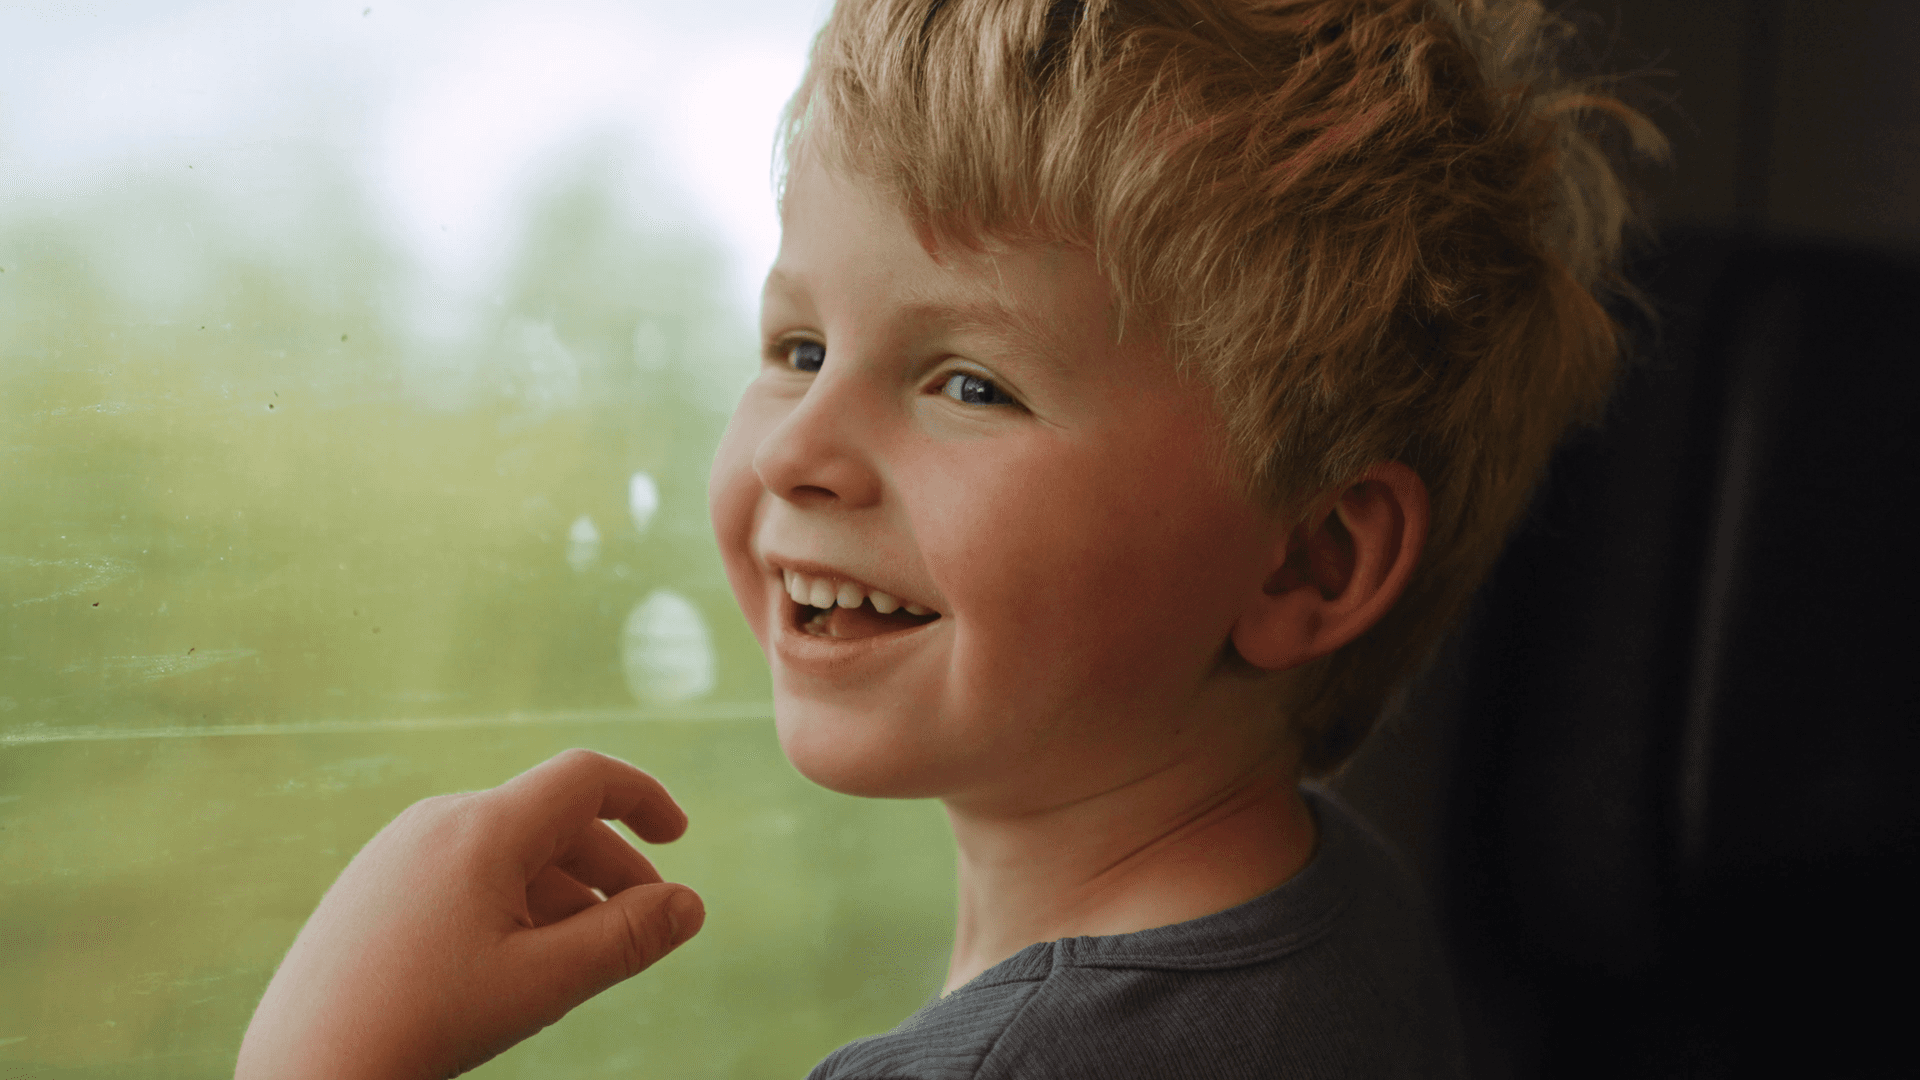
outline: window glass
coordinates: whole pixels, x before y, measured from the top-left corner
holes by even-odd
[[[8,1076],[229,1076],[245,1024],[276,963],[332,878],[384,822],[419,797],[491,786],[572,745],[631,759],[664,779],[692,816],[688,838],[651,854],[708,900],[707,930],[682,951],[473,1074],[486,1077],[798,1076],[842,1041],[890,1027],[938,990],[951,928],[952,852],[936,805],[852,800],[811,787],[784,762],[771,729],[767,669],[727,590],[706,522],[705,473],[730,407],[757,364],[754,304],[778,237],[768,179],[773,127],[824,5],[765,2],[120,3],[12,3],[0,16],[0,519],[0,1064]]]

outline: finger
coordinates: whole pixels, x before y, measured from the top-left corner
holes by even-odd
[[[515,860],[523,881],[528,881],[570,845],[572,837],[601,818],[620,818],[643,839],[658,842],[674,839],[684,831],[687,818],[656,779],[626,763],[591,751],[576,749],[563,752],[486,793],[486,810],[492,822],[491,834]]]
[[[696,894],[681,884],[653,884],[630,889],[558,923],[514,938],[513,948],[526,950],[524,967],[546,1000],[561,1002],[569,1009],[611,986],[641,972],[698,932],[704,922],[704,906]]]
[[[589,750],[573,749],[562,753],[500,786],[495,792],[512,818],[543,823],[551,832],[540,838],[552,842],[565,833],[597,819],[621,819],[642,839],[656,844],[678,838],[686,830],[686,816],[658,780],[629,764]]]
[[[571,838],[556,856],[555,863],[577,881],[597,889],[609,896],[633,887],[661,882],[662,878],[651,862],[605,822],[595,821]]]
[[[557,867],[549,865],[528,884],[526,895],[528,910],[535,927],[541,927],[556,923],[600,903],[601,899],[589,887]]]

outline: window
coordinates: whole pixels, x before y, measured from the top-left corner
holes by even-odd
[[[786,766],[772,733],[766,668],[728,593],[706,525],[705,472],[733,399],[758,362],[753,305],[778,236],[767,176],[773,125],[823,11],[803,5],[548,2],[272,5],[181,3],[9,6],[0,19],[0,471],[0,1066],[78,1076],[206,1077],[229,1070],[248,1018],[276,963],[332,878],[384,822],[419,797],[491,786],[571,745],[630,759],[664,779],[692,815],[687,839],[649,854],[708,900],[708,929],[687,948],[478,1071],[477,1076],[798,1076],[840,1042],[891,1026],[938,990],[951,928],[952,851],[936,806],[851,800],[814,788]]]

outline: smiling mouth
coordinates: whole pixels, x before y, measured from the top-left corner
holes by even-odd
[[[794,628],[811,636],[844,639],[866,638],[914,629],[940,619],[939,613],[912,603],[906,603],[886,593],[867,589],[855,583],[809,578],[789,570],[782,574],[792,605]]]

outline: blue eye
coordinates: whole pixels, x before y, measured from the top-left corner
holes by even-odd
[[[1015,404],[1012,398],[991,381],[983,377],[963,372],[956,372],[947,378],[942,387],[942,393],[955,400],[971,404],[996,405],[1010,405]]]
[[[814,341],[801,340],[788,343],[786,349],[789,364],[798,371],[811,373],[820,371],[824,363],[826,350],[824,345]]]

